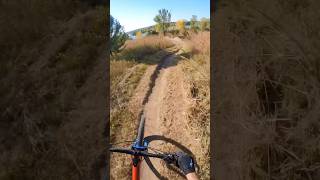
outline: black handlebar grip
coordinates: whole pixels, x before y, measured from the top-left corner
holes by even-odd
[[[151,157],[163,159],[167,156],[163,154],[154,154],[146,152],[140,151],[142,152],[138,152],[138,155],[143,156]]]
[[[130,149],[122,148],[110,148],[109,151],[114,152],[123,153],[132,155],[141,156],[146,157],[144,156],[157,158],[164,159],[165,159],[169,156],[165,154],[157,154],[149,153],[145,151],[135,151]]]
[[[126,153],[127,154],[135,155],[135,151],[131,150],[132,149],[120,148],[110,148],[109,150],[112,152]]]

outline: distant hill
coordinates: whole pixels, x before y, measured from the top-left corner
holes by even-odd
[[[154,30],[155,25],[150,26],[137,29],[127,32],[130,36],[135,36],[135,33],[139,31],[144,32],[150,30]],[[189,28],[190,26],[190,21],[186,21],[186,28]],[[171,22],[170,25],[170,27],[175,27],[176,23],[177,22]],[[197,21],[198,23],[201,21]]]
[[[154,29],[154,26],[156,25],[152,25],[152,26],[145,27],[137,29],[127,32],[129,35],[135,35],[136,32],[140,31],[144,31],[152,29]]]

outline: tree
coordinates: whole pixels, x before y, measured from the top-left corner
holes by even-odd
[[[155,31],[158,33],[160,33],[160,24],[156,24],[155,27]]]
[[[142,32],[141,31],[137,31],[136,33],[136,37],[137,39],[142,37]]]
[[[158,12],[160,13],[154,17],[154,20],[157,24],[156,29],[157,27],[158,32],[165,34],[165,33],[170,25],[171,19],[171,14],[168,10],[164,9],[160,9]]]
[[[125,33],[122,26],[121,25],[116,19],[111,16],[110,17],[110,38],[111,44],[110,51],[111,55],[112,55],[121,51],[124,44],[129,37],[128,34]]]
[[[209,24],[209,20],[206,18],[202,18],[200,22],[200,25],[201,31],[205,31],[206,30],[210,28],[208,28]]]
[[[196,15],[192,15],[192,17],[190,21],[190,27],[193,32],[196,32],[197,30],[197,16]]]
[[[176,22],[176,26],[180,33],[184,33],[185,31],[185,21],[183,20],[179,20]]]

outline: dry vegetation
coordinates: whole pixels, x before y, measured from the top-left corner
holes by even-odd
[[[202,32],[200,33],[191,35],[190,40],[183,48],[184,51],[191,53],[190,58],[184,61],[181,61],[186,81],[187,87],[189,89],[188,94],[189,98],[192,99],[192,104],[190,108],[189,115],[190,131],[195,137],[195,139],[200,139],[202,147],[197,147],[197,150],[193,152],[195,152],[195,156],[200,168],[199,175],[202,179],[210,179],[210,168],[209,164],[210,160],[210,148],[209,150],[210,142],[210,32]]]
[[[143,38],[139,38],[134,40],[129,40],[124,44],[125,49],[118,56],[119,59],[135,60],[139,62],[145,62],[146,56],[151,55],[157,52],[157,51],[165,49],[165,48],[173,46],[173,44],[162,36],[152,35],[154,36],[148,36]]]
[[[319,141],[320,137],[319,104],[320,75],[319,56],[319,39],[318,34],[320,27],[314,20],[320,17],[318,9],[320,3],[316,1],[284,1],[276,0],[266,2],[255,0],[250,2],[244,1],[230,1],[226,4],[220,4],[215,22],[216,32],[216,57],[215,70],[216,94],[215,99],[219,104],[214,110],[216,128],[219,139],[215,139],[216,154],[217,160],[216,172],[217,178],[236,179],[320,179],[320,156]]]
[[[173,45],[165,38],[157,36],[147,36],[147,37],[129,41],[125,45],[126,49],[121,53],[115,56],[115,60],[111,61],[111,72],[110,76],[111,80],[111,143],[121,142],[134,139],[136,131],[137,114],[133,114],[128,107],[128,103],[137,85],[139,79],[142,77],[147,65],[158,63],[167,53],[164,49]],[[209,164],[210,158],[209,154],[210,120],[209,114],[210,108],[210,83],[210,32],[199,32],[201,33],[191,35],[189,41],[182,46],[182,56],[190,58],[180,61],[185,77],[187,87],[189,90],[188,96],[192,100],[192,104],[189,110],[189,115],[190,131],[194,136],[195,139],[199,139],[202,143],[202,147],[198,147],[194,152],[198,163],[201,168],[199,174],[202,179],[209,179]],[[130,177],[130,157],[117,154],[112,154],[111,159],[111,179],[126,179]]]
[[[92,92],[94,81],[88,82],[88,78],[97,73],[103,73],[94,71],[95,65],[101,61],[101,57],[105,47],[105,7],[90,7],[86,4],[79,1],[66,0],[62,1],[39,1],[35,0],[21,1],[11,1],[2,1],[0,7],[0,44],[1,52],[0,57],[1,63],[0,68],[1,82],[0,92],[1,96],[0,107],[1,131],[0,179],[93,179],[98,176],[99,169],[104,163],[102,158],[102,165],[100,156],[103,152],[104,144],[103,128],[104,124],[102,114],[106,111],[101,109],[105,105],[97,101],[96,115],[92,115],[86,107],[82,109],[83,99],[97,95],[103,96],[99,90],[106,87],[99,86],[95,87],[97,92]]]
[[[138,114],[134,114],[128,107],[130,99],[133,94],[135,89],[149,64],[157,64],[167,53],[164,49],[173,45],[167,40],[162,37],[156,36],[149,36],[147,37],[126,41],[125,48],[121,53],[111,57],[110,68],[111,95],[110,110],[110,144],[122,142],[127,140],[130,141],[134,140],[136,133],[136,129],[138,121]],[[130,156],[126,156],[121,154],[113,153],[110,160],[111,166],[110,165],[111,179],[128,179],[131,175]]]
[[[110,142],[115,143],[134,139],[136,117],[129,111],[128,107],[128,103],[132,94],[145,70],[146,66],[144,65],[140,65],[134,61],[118,60],[112,60],[110,63],[110,79],[111,85],[110,114]],[[111,179],[127,179],[130,175],[130,157],[119,154],[113,153],[110,159],[111,167],[110,165]]]

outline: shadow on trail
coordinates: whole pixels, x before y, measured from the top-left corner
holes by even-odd
[[[143,106],[147,103],[155,85],[156,79],[157,79],[159,75],[161,70],[167,68],[171,66],[173,66],[177,65],[177,62],[175,52],[172,52],[163,57],[156,67],[156,68],[152,74],[150,78],[150,82],[149,84],[148,91],[147,91],[142,103],[142,107]],[[142,113],[143,115],[143,110],[139,113],[138,118],[139,119],[141,119]],[[170,60],[168,59],[169,57],[170,59]]]
[[[173,54],[168,54],[170,55],[166,55],[157,66],[155,70],[151,76],[150,79],[149,87],[145,97],[142,104],[145,105],[148,101],[153,89],[155,85],[155,82],[158,77],[160,73],[161,69],[168,68],[169,66],[173,66],[177,64],[177,62],[175,60],[171,62],[167,62],[169,57],[171,59],[175,59],[175,55]],[[171,55],[171,58],[170,57]]]
[[[182,151],[192,156],[192,157],[196,157],[194,155],[189,149],[178,142],[172,139],[168,138],[164,136],[158,135],[152,135],[144,138],[148,143],[149,144],[153,141],[163,141],[167,143],[169,143],[180,149]],[[149,157],[144,157],[146,163],[153,173],[161,180],[167,180],[169,179],[165,177],[160,174],[153,165]],[[182,177],[185,177],[178,168],[173,165],[170,165],[166,164],[166,167],[171,170],[178,174]],[[199,168],[195,159],[196,158],[194,158],[196,169],[199,170]]]

